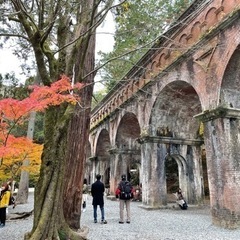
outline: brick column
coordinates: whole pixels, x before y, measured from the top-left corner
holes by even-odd
[[[89,184],[91,184],[95,182],[96,180],[96,174],[98,174],[96,167],[97,163],[97,157],[95,156],[92,157],[91,158],[90,156],[89,161],[91,161],[92,168],[91,171],[90,180]]]
[[[212,219],[214,224],[220,226],[231,229],[240,228],[240,203],[239,205],[240,197],[240,109],[218,107],[213,110],[205,112],[196,116],[199,119],[204,123],[204,133],[207,158],[207,164],[209,176],[208,175],[210,193],[211,209]]]
[[[162,205],[167,205],[166,177],[165,174],[164,160],[167,152],[166,145],[164,144],[159,144],[156,142],[154,142],[154,138],[149,137],[140,139],[141,147],[141,162],[142,184],[142,203],[143,207],[150,208],[158,208]]]
[[[121,174],[119,166],[121,161],[120,159],[120,155],[117,149],[110,149],[109,152],[111,157],[110,162],[110,193],[111,195],[115,195],[115,191],[117,187],[118,182],[120,177],[118,176]]]
[[[135,150],[128,149],[124,149],[114,148],[115,149],[110,149],[109,152],[111,154],[110,167],[110,192],[113,196],[115,193],[115,191],[117,186],[121,179],[121,175],[124,174],[128,175],[129,168],[133,155],[139,154],[139,151]]]
[[[203,141],[195,139],[196,140],[186,139],[182,143],[178,145],[179,151],[177,156],[175,156],[175,159],[181,161],[182,164],[179,164],[179,183],[182,190],[185,198],[189,204],[202,204],[204,199],[204,189],[202,163],[201,150],[201,146],[203,143]],[[175,139],[176,144],[178,139]]]

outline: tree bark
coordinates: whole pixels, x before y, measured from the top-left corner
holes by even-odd
[[[66,107],[60,106],[62,107],[53,107],[47,110],[45,120],[45,142],[42,157],[42,161],[39,180],[34,192],[34,219],[32,231],[25,235],[25,239],[37,240],[56,239],[86,239],[87,229],[85,231],[79,232],[72,231],[67,224],[63,215],[63,187],[66,158],[66,144],[67,130],[69,122],[69,118],[71,115],[71,111],[66,111]]]
[[[64,215],[67,222],[72,229],[80,229],[81,208],[82,200],[82,191],[87,149],[87,145],[89,137],[91,110],[91,105],[94,83],[94,73],[83,79],[83,77],[94,70],[95,52],[95,32],[89,32],[89,34],[77,49],[75,64],[75,77],[77,81],[84,83],[84,87],[79,94],[81,100],[80,104],[76,106],[75,111],[71,120],[69,128],[68,143],[68,151],[66,167],[66,173],[65,177],[69,181],[65,181],[64,202]],[[84,26],[81,31],[87,31],[87,26]],[[90,0],[89,2],[90,6],[92,4]],[[82,55],[84,51],[85,55]]]
[[[58,107],[51,107],[46,111],[44,128],[45,134],[45,138],[39,179],[34,194],[34,219],[32,231],[25,235],[25,240],[86,239],[87,229],[83,229],[79,230],[80,226],[83,173],[85,164],[86,150],[89,134],[91,103],[93,88],[94,73],[88,74],[94,71],[95,39],[95,21],[99,23],[105,14],[96,16],[97,9],[102,0],[88,0],[72,2],[57,0],[55,1],[41,1],[41,4],[30,6],[18,1],[11,1],[15,16],[11,19],[16,23],[21,23],[19,29],[24,32],[24,37],[30,44],[34,52],[38,70],[44,86],[48,86],[59,79],[63,73],[73,78],[75,84],[78,82],[84,83],[84,87],[78,93],[81,99],[79,103],[75,106],[64,104]],[[103,2],[106,6],[107,10],[112,3],[112,0]]]

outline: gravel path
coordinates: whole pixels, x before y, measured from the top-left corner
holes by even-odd
[[[131,202],[131,224],[119,224],[119,210],[117,201],[105,200],[105,213],[108,224],[93,223],[93,212],[91,202],[91,198],[89,195],[87,205],[87,210],[82,215],[81,225],[89,228],[88,240],[93,240],[149,240],[240,240],[240,230],[228,230],[216,227],[212,225],[208,207],[201,207],[189,206],[189,210],[182,210],[178,208],[161,210],[146,210],[139,207],[141,203],[137,202]],[[33,218],[30,217],[24,220],[8,221],[7,220],[5,228],[0,228],[0,240],[21,240],[26,232],[31,230]],[[30,193],[28,204],[18,205],[14,210],[10,207],[9,212],[23,212],[32,210],[33,204],[33,193]],[[100,211],[98,208],[98,215],[100,221]]]

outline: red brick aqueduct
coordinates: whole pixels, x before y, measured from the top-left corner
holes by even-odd
[[[100,173],[103,177],[104,183],[110,185],[110,194],[113,194],[122,173],[127,173],[130,178],[137,171],[142,188],[142,206],[148,208],[159,208],[167,205],[169,176],[177,178],[179,187],[181,187],[189,204],[201,204],[205,197],[205,182],[208,182],[212,220],[214,224],[228,228],[240,228],[240,76],[240,0],[196,0],[172,26],[161,36],[152,47],[141,59],[125,76],[92,112],[91,123],[91,131],[89,143],[89,156],[86,167],[86,176],[92,184],[95,174]],[[207,171],[202,166],[206,155]],[[175,169],[175,175],[167,169]]]

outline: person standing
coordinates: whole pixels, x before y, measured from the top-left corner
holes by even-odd
[[[3,183],[1,188],[0,199],[0,226],[1,228],[5,226],[6,218],[7,208],[9,204],[10,196],[11,194],[9,190],[9,185],[7,183]]]
[[[86,210],[86,203],[87,199],[88,191],[87,179],[85,178],[83,183],[82,198],[82,209],[84,213]]]
[[[121,178],[122,179],[118,185],[118,187],[116,190],[116,197],[119,198],[119,202],[120,218],[119,224],[123,224],[124,222],[124,206],[126,206],[127,219],[126,223],[130,224],[130,204],[131,200],[133,197],[133,189],[131,183],[126,180],[126,175],[122,175]]]
[[[101,212],[101,223],[105,224],[108,222],[105,220],[104,205],[104,194],[105,188],[104,184],[100,181],[101,177],[102,176],[98,174],[96,177],[97,180],[92,184],[91,188],[91,192],[93,199],[92,201],[93,209],[94,223],[97,223],[97,206],[99,205]]]

